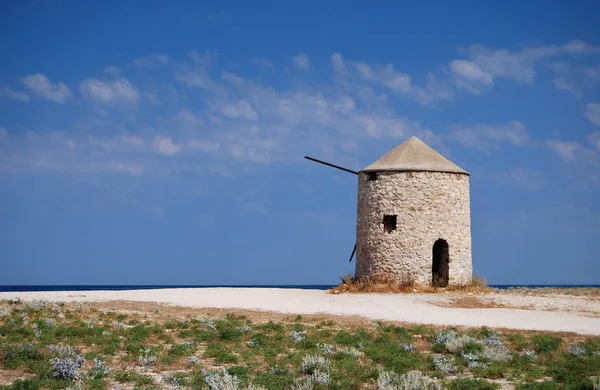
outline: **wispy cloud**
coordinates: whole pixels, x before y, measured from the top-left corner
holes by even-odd
[[[259,116],[258,115],[255,109],[246,101],[242,99],[237,101],[229,102],[217,102],[213,107],[214,110],[219,112],[223,116],[234,119],[246,119],[250,120],[255,119]]]
[[[586,145],[579,142],[559,140],[555,139],[546,141],[546,147],[555,153],[566,163],[582,163],[596,170],[600,167],[600,150],[598,147],[600,135],[596,134],[598,132],[593,132],[588,135],[587,140],[590,145]],[[597,175],[597,172],[591,176]]]
[[[172,156],[181,153],[181,146],[175,144],[171,138],[167,137],[157,137],[154,141],[154,147],[156,151],[160,154],[168,156]]]
[[[344,77],[346,83],[354,83],[355,87],[359,85],[373,85],[384,89],[404,98],[415,101],[420,104],[426,106],[434,106],[438,101],[453,100],[454,95],[450,84],[440,81],[431,73],[427,74],[427,80],[424,86],[413,85],[411,75],[396,70],[392,64],[381,65],[377,64],[368,64],[364,62],[357,62],[347,61],[339,54],[337,53],[332,56],[332,65],[336,74],[340,77]]]
[[[171,61],[170,57],[164,54],[158,53],[139,58],[137,58],[132,61],[135,66],[140,70],[152,70],[168,65]]]
[[[545,143],[549,149],[553,151],[562,159],[566,161],[574,160],[576,152],[582,148],[581,144],[576,142],[572,142],[556,140],[550,140]]]
[[[581,40],[572,40],[566,44],[561,47],[561,51],[571,54],[600,54],[600,47],[594,46],[587,43]]]
[[[142,166],[128,157],[131,153],[139,152],[143,141],[133,137],[122,136],[110,138],[84,137],[71,136],[64,132],[36,133],[30,131],[20,136],[16,135],[7,137],[8,147],[0,148],[0,171],[15,173],[69,172],[76,173],[113,173],[131,175],[140,175],[144,173]],[[106,158],[106,153],[110,154],[112,158]]]
[[[567,63],[561,62],[563,63],[556,63],[551,65],[551,67],[555,73],[555,76],[553,80],[553,83],[556,88],[560,90],[564,90],[568,92],[573,96],[578,99],[584,97],[579,87],[578,83],[575,79],[570,67]]]
[[[455,60],[450,63],[450,69],[456,77],[456,83],[458,87],[465,88],[470,92],[476,94],[481,93],[481,87],[490,87],[494,84],[493,80],[494,78],[492,74],[484,71],[473,61],[461,60]]]
[[[600,131],[594,131],[587,136],[587,139],[592,146],[596,148],[599,152],[600,150]]]
[[[292,63],[294,67],[298,70],[305,71],[309,70],[310,66],[310,60],[307,54],[298,54],[292,58]]]
[[[124,114],[109,110],[93,110],[108,123],[101,125],[107,136],[85,136],[93,131],[93,126],[85,131],[32,133],[26,136],[4,132],[5,146],[0,153],[4,169],[13,171],[74,171],[77,166],[79,172],[110,172],[134,175],[152,175],[170,172],[193,172],[199,174],[211,172],[209,167],[218,167],[219,174],[271,163],[289,164],[299,160],[300,155],[311,153],[357,168],[365,164],[365,150],[379,140],[400,141],[415,134],[433,146],[444,148],[443,140],[452,140],[487,153],[507,145],[523,147],[531,144],[526,126],[518,121],[501,124],[450,125],[448,135],[441,136],[417,121],[395,113],[393,95],[428,107],[454,99],[451,80],[429,74],[424,85],[415,85],[411,76],[392,65],[347,60],[339,53],[333,53],[330,59],[333,72],[329,82],[323,78],[296,80],[291,84],[270,84],[261,78],[247,78],[242,75],[222,70],[217,61],[218,53],[189,50],[186,61],[181,63],[155,55],[143,58],[155,64],[169,65],[174,79],[142,85],[143,94],[115,69],[106,70],[107,79],[89,78],[80,82],[81,95],[98,107],[140,108],[125,114],[131,118],[149,107],[154,112],[135,125],[110,119]],[[455,71],[474,84],[493,85],[494,77],[503,73],[475,55],[479,62],[455,63]],[[587,153],[586,161],[594,161],[593,148],[554,139],[545,146],[566,160],[580,151]],[[44,77],[33,77],[40,84],[39,91],[61,92],[61,83],[52,83]],[[527,58],[546,58],[552,50],[567,50],[558,46],[552,49],[524,49]],[[511,76],[526,82],[531,79],[527,70],[516,67]],[[301,70],[315,67],[308,58],[297,56],[296,61]],[[595,121],[595,103],[590,103],[585,115]],[[573,45],[568,50],[590,52],[590,47]],[[514,181],[526,175],[526,171],[511,172]],[[491,57],[512,58],[508,53],[492,53]],[[590,143],[596,145],[595,136],[590,136]],[[137,62],[148,69],[150,63]],[[152,79],[153,73],[149,71],[145,77]],[[175,95],[174,99],[166,99],[166,95]],[[168,100],[170,104],[158,105]]]
[[[70,90],[63,82],[53,83],[45,76],[39,73],[37,74],[29,75],[24,78],[23,82],[26,87],[37,95],[43,98],[56,103],[64,103],[73,96]]]
[[[586,107],[586,112],[585,110],[584,116],[592,123],[596,125],[600,125],[600,103],[589,103]]]
[[[333,53],[331,57],[331,63],[334,71],[339,74],[343,73],[345,70],[345,62],[341,54],[337,53]]]
[[[250,59],[250,63],[258,67],[268,69],[268,68],[272,68],[274,66],[272,62],[266,59],[258,57],[255,56]]]
[[[187,57],[195,64],[200,65],[204,67],[208,67],[213,64],[218,56],[217,52],[210,51],[206,51],[201,53],[194,49],[190,49],[187,53]]]
[[[105,73],[112,76],[116,76],[117,77],[121,75],[121,73],[120,69],[116,66],[112,65],[105,67],[104,72]]]
[[[486,152],[499,148],[501,143],[507,143],[516,146],[523,146],[528,144],[529,140],[529,136],[526,126],[518,121],[512,121],[505,125],[498,125],[476,124],[471,126],[458,124],[450,126],[450,133],[448,137],[466,146]]]
[[[85,80],[80,83],[80,88],[82,95],[91,101],[106,106],[118,105],[121,107],[136,107],[139,97],[139,93],[126,78],[121,78],[115,81],[106,81],[95,79],[89,79]]]
[[[174,79],[180,82],[175,93],[185,96],[195,92],[199,98],[191,108],[174,105],[144,119],[145,126],[130,130],[129,124],[110,119],[113,111],[99,111],[100,125],[107,136],[84,136],[94,129],[93,120],[85,132],[48,132],[43,135],[8,136],[10,147],[1,152],[3,167],[14,172],[43,172],[47,171],[108,172],[136,175],[154,175],[169,172],[193,172],[199,174],[210,172],[209,166],[218,166],[218,174],[250,168],[251,164],[290,163],[301,160],[297,156],[313,151],[320,156],[358,167],[363,164],[356,155],[362,150],[356,146],[364,141],[383,139],[400,139],[417,134],[425,139],[438,140],[433,132],[408,118],[396,115],[384,95],[363,84],[354,66],[345,87],[339,87],[335,75],[331,84],[316,83],[311,80],[288,87],[276,87],[255,79],[248,79],[228,71],[213,77],[208,68],[219,68],[214,62],[217,53],[189,51],[187,63],[173,63]],[[134,108],[146,103],[155,104],[162,94],[154,99],[148,99],[123,76],[105,79],[89,78],[80,82],[80,90],[83,97],[97,106],[109,108]],[[332,60],[343,74],[346,65],[342,55],[333,55]]]
[[[598,83],[600,83],[600,66],[597,66],[593,67],[585,67],[583,68],[583,72],[585,76],[583,82],[585,86],[591,87],[595,86]]]
[[[495,180],[500,184],[526,190],[539,190],[543,188],[546,181],[542,171],[519,167],[514,167],[502,173],[494,175]]]
[[[468,59],[457,59],[450,62],[449,67],[457,87],[463,88],[472,93],[481,93],[484,89],[492,87],[497,78],[509,79],[520,83],[532,83],[536,77],[535,65],[541,61],[563,55],[586,54],[592,55],[600,53],[600,47],[596,47],[579,40],[573,40],[563,45],[529,46],[517,51],[513,51],[506,49],[494,49],[481,44],[472,45],[466,50]],[[567,84],[564,79],[559,77],[558,81],[555,81],[559,88],[567,90],[572,89]]]
[[[26,103],[30,101],[30,97],[27,93],[23,92],[14,91],[7,87],[0,87],[0,97],[7,98],[13,100],[24,102]]]

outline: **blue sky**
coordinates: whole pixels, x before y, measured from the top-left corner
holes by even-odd
[[[387,2],[329,2],[161,1],[97,2],[39,0],[0,2],[0,267],[0,284],[332,284],[355,267],[347,262],[356,236],[356,177],[302,159],[306,154],[354,169],[362,168],[414,134],[470,172],[474,271],[495,284],[599,284],[600,280],[600,31],[598,1],[496,2],[457,1]]]

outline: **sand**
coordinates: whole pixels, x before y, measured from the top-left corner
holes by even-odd
[[[0,300],[19,298],[25,300],[41,299],[49,301],[80,302],[127,301],[150,302],[194,308],[242,309],[293,314],[327,314],[365,317],[369,319],[448,326],[483,326],[498,328],[568,332],[590,335],[600,335],[600,298],[595,297],[554,294],[543,296],[520,295],[516,293],[493,293],[478,295],[460,293],[438,294],[331,294],[325,291],[292,289],[260,288],[188,288],[182,289],[127,290],[121,291],[16,292],[0,292]]]

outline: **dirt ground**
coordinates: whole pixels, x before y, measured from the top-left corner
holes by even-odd
[[[257,320],[261,317],[272,319],[285,318],[299,314],[327,319],[335,318],[356,322],[379,320],[403,323],[417,323],[438,326],[486,326],[496,328],[566,332],[593,335],[600,335],[600,295],[594,290],[576,293],[559,290],[534,291],[526,290],[493,291],[484,293],[449,292],[422,294],[417,293],[397,294],[335,294],[319,290],[256,288],[191,288],[187,289],[160,289],[150,290],[57,292],[0,292],[0,300],[10,299],[89,302],[107,307],[131,307],[133,311],[145,306],[182,311],[193,309],[194,313],[222,313],[235,311],[248,314],[250,318]]]

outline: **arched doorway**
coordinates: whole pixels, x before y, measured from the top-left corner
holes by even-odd
[[[433,245],[432,256],[432,285],[435,286],[443,287],[447,286],[449,278],[449,247],[447,241],[442,239],[438,239]]]

